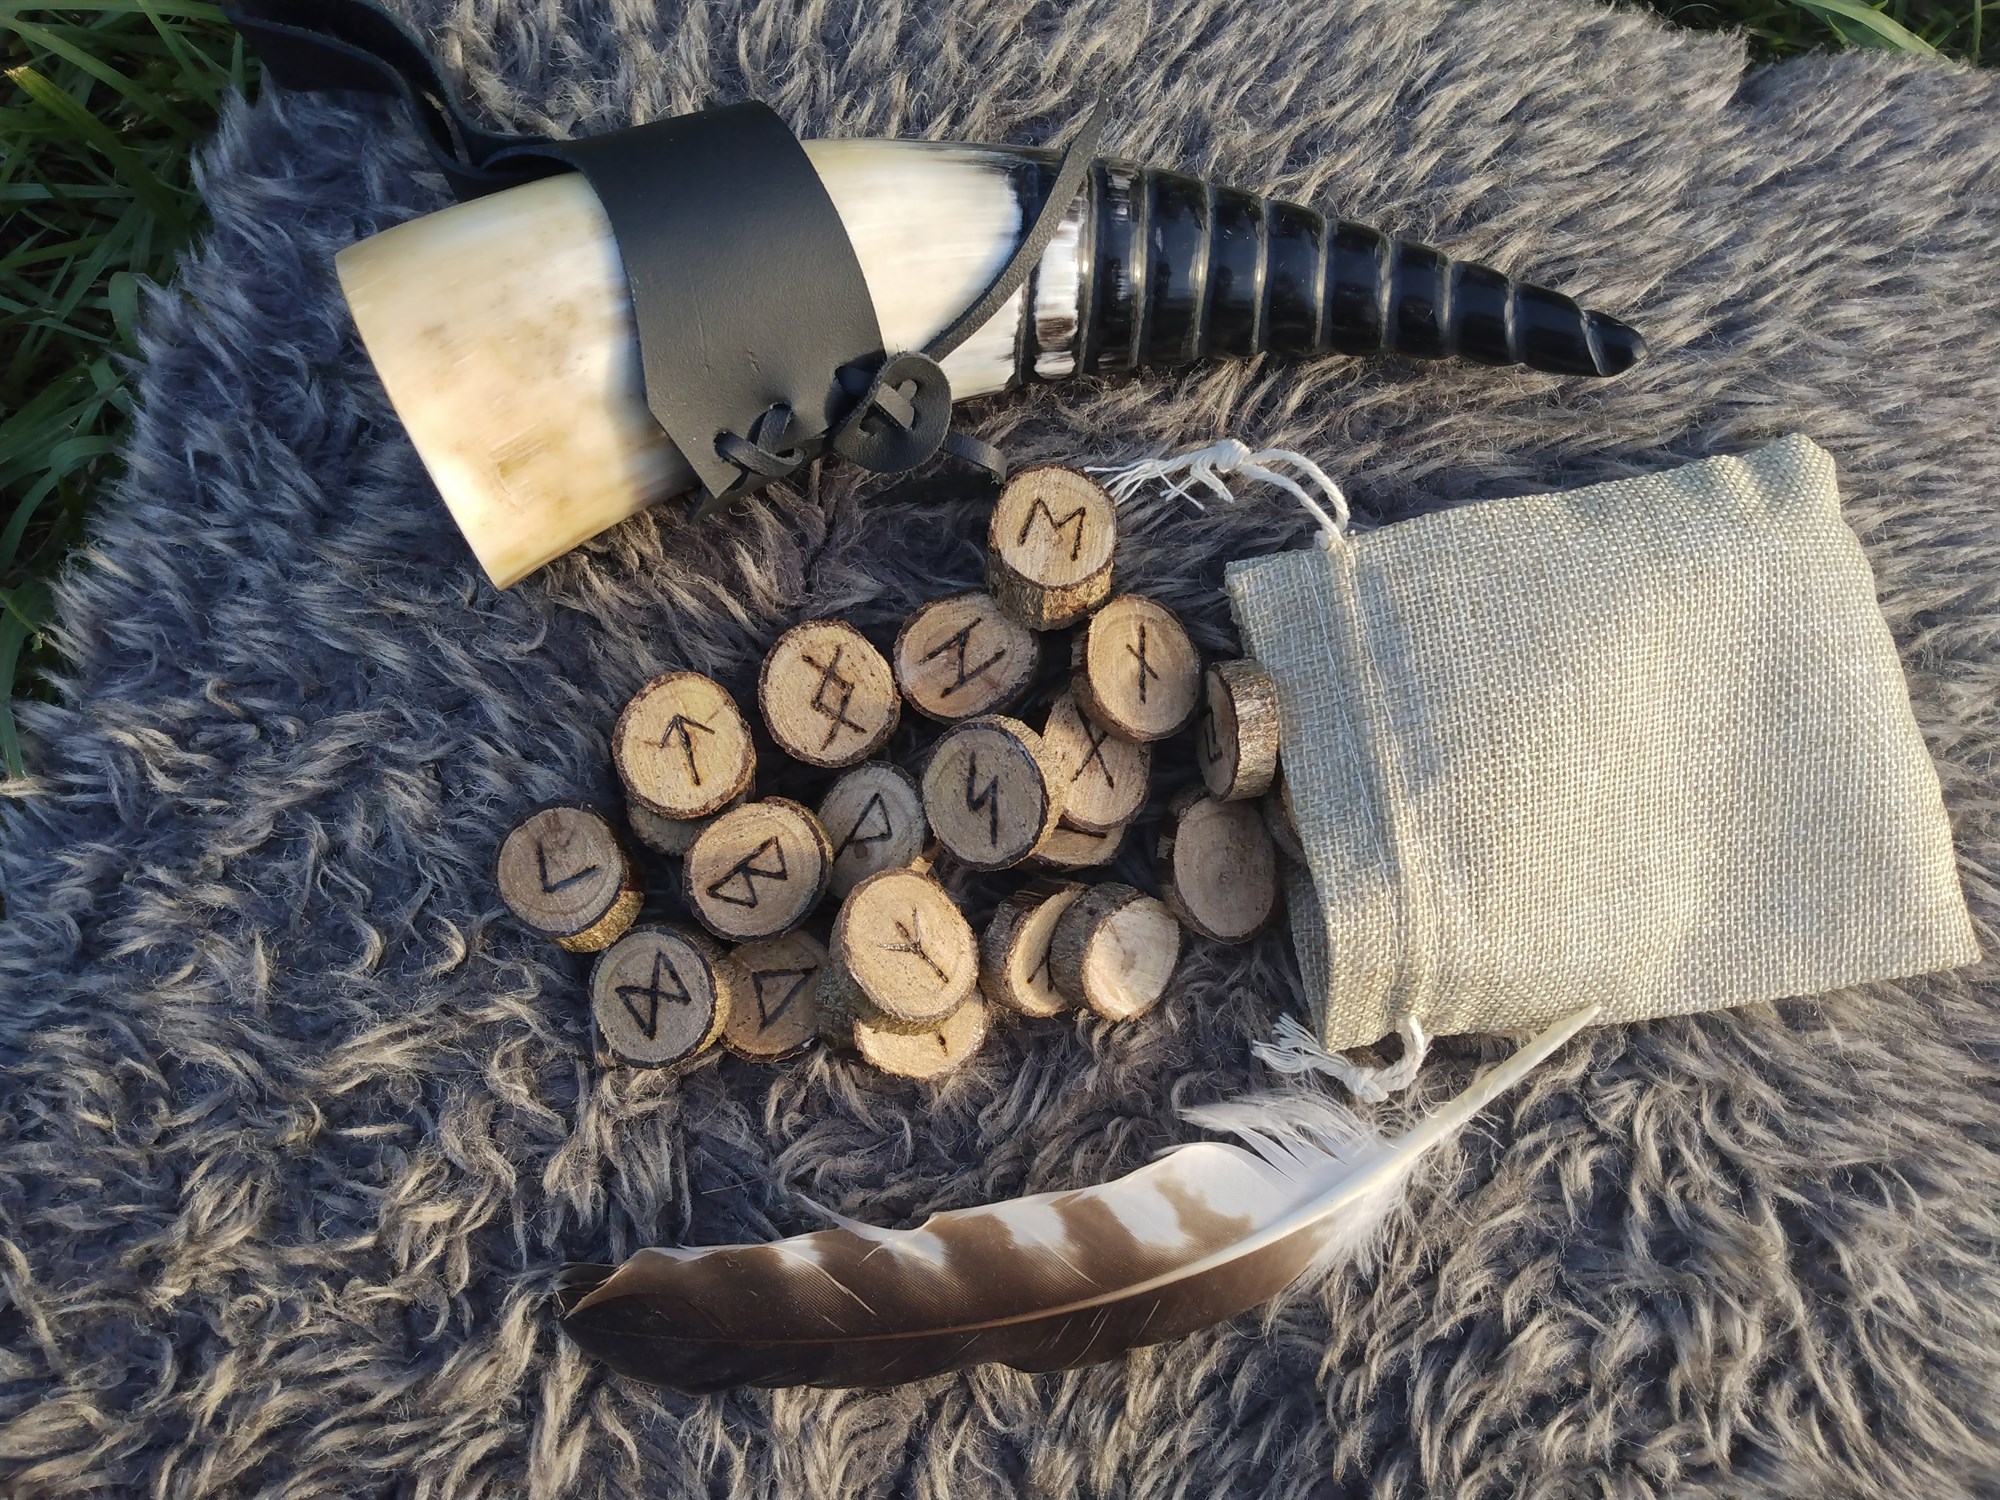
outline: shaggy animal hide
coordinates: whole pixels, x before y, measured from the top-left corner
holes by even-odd
[[[1287,942],[1193,947],[1168,1002],[1135,1025],[1017,1024],[940,1088],[903,1084],[827,1054],[773,1069],[726,1062],[684,1079],[590,1065],[580,960],[530,939],[498,909],[490,864],[509,822],[552,796],[614,797],[606,739],[619,703],[651,673],[694,667],[746,693],[765,644],[802,616],[843,613],[881,636],[920,600],[980,577],[981,506],[938,485],[890,495],[843,467],[703,526],[672,506],[628,523],[505,594],[481,580],[359,350],[330,271],[336,249],[446,201],[405,123],[375,101],[268,96],[233,108],[201,167],[214,230],[149,312],[130,474],[61,595],[63,706],[25,711],[33,779],[9,787],[0,958],[0,1492],[28,1496],[1619,1496],[1967,1496],[2000,1494],[2000,1038],[1991,970],[1588,1035],[1430,1166],[1372,1266],[1304,1288],[1279,1311],[1069,1376],[986,1370],[886,1392],[672,1397],[610,1377],[563,1343],[543,1297],[559,1262],[819,1227],[793,1190],[878,1222],[1106,1177],[1191,1134],[1175,1111],[1259,1083],[1245,1049],[1297,995]],[[1074,124],[1094,90],[1119,100],[1108,148],[1342,211],[1628,312],[1652,340],[1651,361],[1615,383],[1381,361],[1238,365],[1118,385],[1082,383],[979,404],[968,419],[1018,459],[1119,459],[1234,434],[1327,460],[1368,519],[1649,471],[1799,429],[1833,451],[1942,774],[1982,940],[1994,946],[2000,613],[2000,78],[1866,53],[1745,72],[1738,43],[1671,33],[1645,15],[1563,3],[923,0],[858,10],[817,0],[425,0],[414,12],[488,117],[511,128],[570,134],[744,96],[769,100],[802,132],[1047,141]],[[1307,523],[1269,490],[1202,518],[1149,507],[1121,545],[1122,577],[1184,611],[1207,650],[1233,644],[1218,584],[1225,559],[1302,541]],[[1457,1087],[1500,1043],[1440,1045],[1418,1092]],[[823,781],[786,766],[763,788],[810,798]]]

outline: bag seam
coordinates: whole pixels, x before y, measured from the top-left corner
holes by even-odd
[[[1346,639],[1346,653],[1356,681],[1359,712],[1349,716],[1348,742],[1367,752],[1361,769],[1373,794],[1391,911],[1392,979],[1384,994],[1380,1036],[1387,1036],[1403,1018],[1417,1013],[1422,1001],[1422,926],[1437,932],[1439,925],[1435,891],[1422,874],[1421,843],[1406,827],[1407,799],[1395,752],[1398,735],[1382,684],[1382,673],[1368,643],[1355,548],[1343,539],[1330,539],[1324,548],[1334,586],[1329,591]]]

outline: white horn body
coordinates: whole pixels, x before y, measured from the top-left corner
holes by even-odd
[[[605,213],[582,175],[568,172],[435,212],[356,243],[336,256],[337,273],[363,342],[420,456],[485,571],[502,588],[655,501],[696,488],[695,475],[645,407],[633,314],[620,259]],[[1023,234],[1024,208],[1015,180],[1021,153],[925,142],[842,140],[804,143],[857,251],[887,350],[919,349],[986,290]],[[1001,390],[1015,377],[1023,292],[942,363],[960,399]],[[1080,203],[1043,259],[1060,318],[1076,319]]]

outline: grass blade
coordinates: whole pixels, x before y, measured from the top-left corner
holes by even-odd
[[[193,123],[178,110],[111,65],[48,28],[16,17],[6,24],[22,39],[64,60],[110,89],[130,106],[163,123],[192,144],[199,133]]]
[[[201,23],[218,28],[226,24],[219,4],[200,3],[196,0],[154,0],[141,4],[131,0],[71,0],[58,8],[64,13],[111,15],[121,17],[140,12],[174,21]],[[0,21],[11,22],[20,16],[48,12],[54,8],[39,0],[0,0]]]
[[[9,777],[18,778],[26,774],[13,709],[13,701],[17,696],[17,679],[22,651],[31,634],[22,623],[20,617],[10,611],[0,618],[0,754]]]
[[[33,67],[24,64],[8,69],[5,75],[61,124],[74,131],[78,138],[94,147],[156,215],[184,233],[188,226],[183,204],[135,152],[120,143],[110,130],[93,117],[77,100]]]
[[[1933,57],[1938,56],[1938,49],[1909,30],[1888,14],[1858,0],[1792,0],[1801,8],[1819,15],[1844,36],[1857,44]]]

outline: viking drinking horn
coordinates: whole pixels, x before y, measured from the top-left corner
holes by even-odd
[[[1233,357],[1390,353],[1588,376],[1618,375],[1644,353],[1634,329],[1555,292],[1310,208],[1116,160],[1013,147],[870,140],[774,141],[768,114],[743,105],[568,143],[506,141],[470,127],[417,44],[373,7],[347,0],[333,10],[377,29],[341,42],[363,65],[336,86],[364,87],[369,63],[422,113],[463,202],[366,238],[336,255],[337,275],[365,347],[421,458],[487,574],[502,588],[657,500],[697,491],[734,498],[838,441],[857,401],[874,403],[870,424],[921,425],[942,390],[941,436],[952,402],[1024,385]],[[325,70],[284,63],[302,28],[283,0],[231,12],[281,81],[324,87]],[[797,394],[770,368],[790,364],[826,392]],[[943,381],[925,380],[922,351],[935,345]]]

